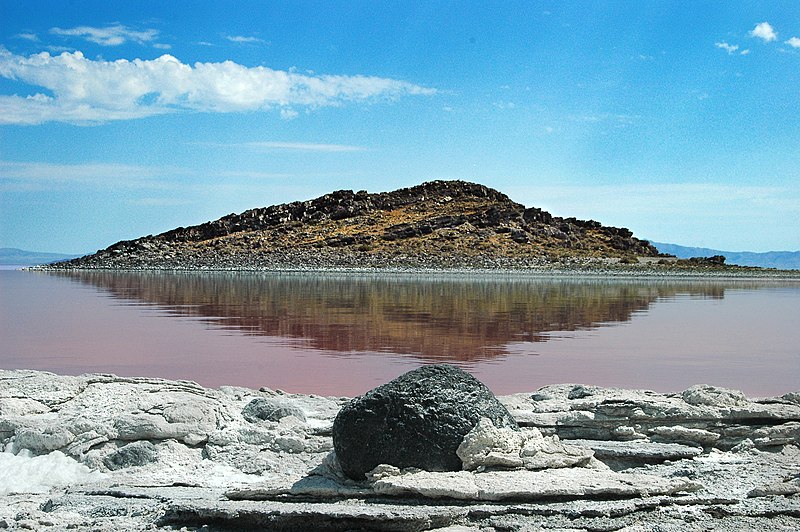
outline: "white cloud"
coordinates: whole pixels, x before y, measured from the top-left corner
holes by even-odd
[[[777,34],[772,26],[767,22],[758,23],[750,33],[751,36],[762,39],[766,42],[769,42],[777,40]]]
[[[796,37],[792,37],[786,41],[785,42],[785,43],[793,48],[800,48],[800,38]]]
[[[716,41],[715,46],[724,50],[729,54],[733,54],[735,52],[739,49],[739,45],[732,45],[728,43],[723,41],[724,42],[717,42]]]
[[[142,59],[109,61],[88,59],[79,51],[52,56],[45,52],[25,57],[13,54],[0,46],[0,77],[19,81],[45,89],[26,96],[0,94],[0,124],[37,124],[49,121],[77,123],[93,123],[138,118],[184,110],[207,112],[234,112],[279,109],[291,117],[297,107],[313,108],[339,105],[347,102],[397,98],[406,95],[433,95],[436,90],[393,79],[359,75],[308,75],[260,67],[247,67],[233,62],[184,64],[170,54],[151,60]]]
[[[226,36],[225,38],[230,41],[241,44],[256,43],[265,42],[261,39],[256,37],[249,36]]]
[[[158,35],[160,31],[153,29],[149,29],[141,31],[136,31],[119,24],[115,24],[102,28],[87,26],[81,26],[73,28],[64,29],[56,27],[50,29],[51,34],[63,36],[75,36],[105,46],[116,46],[131,41],[143,44],[153,41]]]
[[[750,50],[749,49],[745,49],[740,52],[740,55],[748,55],[750,54]]]

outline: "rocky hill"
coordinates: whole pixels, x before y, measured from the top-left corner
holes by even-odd
[[[656,257],[660,252],[648,242],[635,238],[629,229],[603,226],[599,222],[557,217],[535,207],[526,208],[496,190],[477,184],[460,181],[435,181],[391,192],[375,193],[340,190],[315,199],[253,209],[192,227],[182,227],[157,235],[119,242],[92,255],[60,263],[61,268],[184,268],[217,269],[347,267],[535,267],[561,261],[637,262],[636,257]]]

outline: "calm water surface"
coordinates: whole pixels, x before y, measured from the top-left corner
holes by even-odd
[[[677,391],[702,382],[743,390],[750,395],[776,395],[800,389],[800,282],[686,281],[579,279],[328,274],[194,273],[138,273],[82,272],[67,274],[0,271],[0,368],[42,369],[67,374],[97,372],[194,380],[206,386],[235,385],[330,395],[356,395],[424,363],[451,362],[471,372],[500,394],[529,391],[550,383],[577,383]]]

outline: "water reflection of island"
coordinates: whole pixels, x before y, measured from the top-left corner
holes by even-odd
[[[547,341],[550,332],[585,330],[629,321],[634,313],[645,311],[657,300],[683,294],[706,298],[723,298],[725,288],[720,284],[691,282],[591,280],[508,277],[484,278],[334,275],[117,272],[80,271],[58,274],[109,292],[116,299],[152,306],[173,315],[198,318],[212,326],[234,330],[247,335],[260,335],[298,340],[298,345],[331,353],[384,352],[414,355],[423,359],[469,362],[505,355],[510,343]]]

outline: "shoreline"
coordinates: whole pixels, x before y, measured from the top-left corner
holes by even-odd
[[[331,422],[347,399],[227,386],[206,389],[193,382],[96,374],[69,376],[30,370],[0,370],[0,457],[21,479],[46,463],[51,467],[34,488],[6,489],[0,519],[7,529],[172,529],[207,526],[213,529],[266,528],[279,530],[364,528],[374,530],[433,530],[446,527],[505,530],[552,528],[587,530],[640,530],[658,526],[660,530],[768,528],[798,529],[800,519],[800,391],[769,398],[748,398],[736,391],[702,384],[674,394],[573,384],[549,385],[534,391],[498,397],[529,437],[540,437],[547,443],[546,466],[532,470],[490,467],[485,470],[436,473],[385,470],[359,483],[342,478],[331,455]],[[293,414],[253,418],[246,407],[255,400],[279,403]],[[561,454],[592,457],[588,462],[565,467]],[[72,472],[59,483],[52,467]]]
[[[644,267],[637,268],[614,266],[610,267],[582,266],[565,267],[555,266],[479,268],[475,267],[443,268],[436,267],[400,266],[367,267],[334,265],[320,266],[300,266],[216,267],[212,266],[198,267],[191,266],[135,267],[65,267],[49,265],[38,265],[19,268],[24,271],[61,272],[131,272],[154,273],[241,273],[300,274],[320,274],[412,276],[473,277],[502,276],[524,278],[598,278],[702,280],[714,279],[725,280],[755,280],[800,281],[800,270],[775,270],[744,267],[732,269],[675,269]]]

